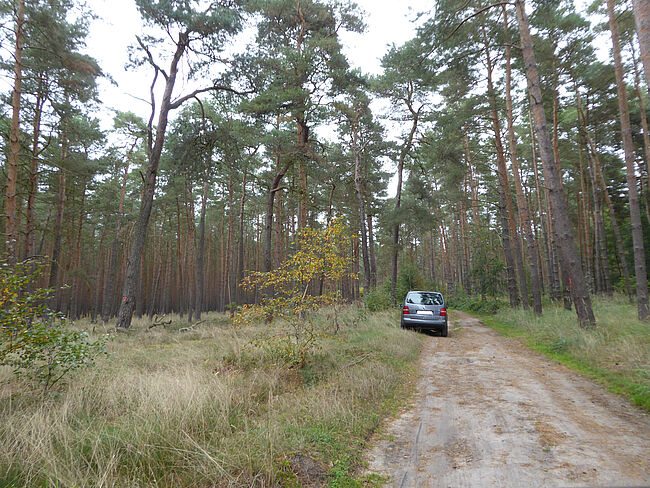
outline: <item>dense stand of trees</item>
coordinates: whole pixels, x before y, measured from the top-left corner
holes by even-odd
[[[144,32],[134,40],[129,63],[151,73],[150,116],[145,120],[130,112],[116,112],[112,129],[103,131],[95,115],[104,108],[96,90],[102,67],[84,51],[91,11],[73,0],[13,0],[0,9],[4,79],[10,81],[0,118],[2,130],[2,253],[8,265],[34,257],[47,260],[48,270],[38,284],[56,289],[51,306],[75,319],[84,316],[129,328],[132,317],[177,312],[192,320],[208,310],[223,310],[261,298],[237,286],[249,271],[270,271],[295,251],[294,236],[302,227],[323,226],[342,215],[354,235],[345,249],[360,280],[345,278],[336,284],[345,300],[357,300],[374,289],[399,302],[400,279],[411,285],[425,280],[449,294],[508,295],[511,305],[541,312],[544,296],[575,309],[581,326],[594,324],[590,295],[624,292],[636,303],[641,320],[649,318],[646,264],[650,223],[650,136],[648,129],[650,58],[650,2],[598,0],[582,13],[569,0],[496,2],[437,0],[410,41],[390,48],[382,59],[382,72],[374,77],[352,69],[340,45],[342,31],[363,33],[364,13],[350,2],[318,0],[217,0],[206,10],[200,2],[136,0]],[[243,48],[239,32],[254,28],[256,37]],[[323,279],[311,283],[308,293],[323,293]],[[603,39],[609,40],[609,58],[603,62]]]

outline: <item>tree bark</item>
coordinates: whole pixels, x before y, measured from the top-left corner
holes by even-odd
[[[359,225],[361,241],[361,246],[364,274],[365,294],[371,289],[371,274],[367,236],[365,206],[362,188],[358,142],[358,137],[360,114],[357,110],[353,124],[352,133],[352,147],[355,163],[355,168],[354,179],[357,196],[359,219]]]
[[[621,269],[625,280],[626,290],[631,303],[633,298],[630,276],[627,263],[627,258],[623,243],[621,234],[614,210],[613,204],[609,195],[606,183],[600,167],[600,163],[598,153],[595,145],[588,132],[586,118],[578,95],[578,111],[581,117],[584,131],[587,142],[591,152],[591,160],[594,165],[594,171],[595,185],[601,188],[609,212],[612,229],[614,233],[617,251],[621,265]]]
[[[188,43],[188,35],[181,32],[176,50],[171,61],[169,72],[167,76],[155,134],[155,140],[152,145],[150,133],[149,138],[148,164],[145,173],[145,180],[143,196],[141,202],[138,218],[135,225],[134,236],[127,263],[122,298],[116,328],[129,328],[135,307],[135,300],[139,280],[140,262],[145,242],[148,223],[152,208],[158,168],[165,138],[166,129],[168,122],[168,116],[171,109],[171,98],[178,71],[178,65]]]
[[[515,4],[520,35],[521,47],[525,65],[528,85],[537,138],[539,144],[545,179],[549,192],[554,212],[555,228],[558,236],[560,252],[563,255],[572,284],[577,316],[581,327],[587,327],[596,323],[592,308],[590,297],[585,285],[585,281],[570,222],[567,203],[562,188],[561,176],[556,167],[548,130],[541,91],[539,84],[539,76],[533,48],[529,25],[523,0],[515,0]]]
[[[235,299],[238,304],[242,303],[241,291],[239,284],[244,280],[244,228],[245,208],[246,196],[247,174],[247,168],[244,168],[242,186],[242,196],[240,202],[239,219],[238,242],[237,265],[237,269],[236,273],[238,285],[235,289]]]
[[[650,0],[633,0],[635,22],[639,41],[642,63],[643,61],[646,83],[647,86],[650,91]]]
[[[127,163],[123,171],[121,190],[116,219],[115,232],[111,249],[108,271],[105,275],[104,289],[102,305],[102,313],[101,313],[103,324],[106,325],[114,309],[114,297],[116,284],[117,266],[117,256],[119,248],[119,240],[121,229],[121,224],[124,211],[124,206],[129,167],[129,159],[127,156]]]
[[[14,75],[14,84],[12,94],[12,115],[10,133],[9,153],[7,161],[7,179],[5,212],[6,216],[6,225],[5,229],[6,239],[6,252],[8,264],[13,265],[17,262],[17,251],[18,230],[16,226],[16,198],[19,160],[20,152],[20,118],[22,83],[23,36],[24,16],[24,0],[17,0],[15,28]]]
[[[34,212],[36,196],[38,191],[38,179],[39,157],[41,151],[39,151],[39,139],[41,131],[41,124],[42,112],[45,101],[43,94],[43,78],[41,74],[38,81],[38,88],[34,108],[34,115],[32,139],[32,146],[29,173],[29,180],[27,204],[26,215],[24,248],[23,257],[25,259],[33,255],[35,251],[34,220]]]
[[[635,171],[635,152],[630,123],[626,87],[620,50],[618,27],[613,0],[607,0],[607,6],[613,49],[614,64],[617,86],[620,123],[624,149],[628,188],[631,226],[633,245],[636,283],[637,309],[638,318],[645,321],[649,319],[647,275],[639,199]]]
[[[511,308],[517,308],[520,303],[516,274],[518,270],[524,308],[528,309],[528,300],[525,273],[516,232],[514,228],[513,207],[503,147],[495,93],[492,78],[493,67],[489,49],[489,45],[484,25],[481,26],[487,65],[487,81],[488,93],[494,137],[497,163],[499,200],[499,211],[501,219],[502,237],[506,262],[510,302]]]
[[[198,246],[196,264],[196,285],[195,308],[195,316],[197,321],[201,320],[201,316],[204,306],[203,302],[204,288],[204,261],[205,239],[205,221],[207,205],[207,194],[209,186],[209,181],[206,176],[204,183],[201,204],[199,227]]]
[[[403,173],[405,160],[411,149],[415,133],[417,129],[419,118],[419,111],[415,111],[412,106],[409,100],[407,104],[413,118],[411,128],[406,140],[400,151],[397,170],[398,180],[397,190],[395,200],[395,212],[398,213],[401,205],[401,199],[403,179]],[[392,251],[391,274],[391,282],[390,295],[393,303],[397,303],[396,298],[396,289],[398,265],[399,247],[399,238],[400,224],[399,221],[394,224],[393,230]]]
[[[281,168],[279,165],[279,154],[276,158],[276,162],[278,170],[273,180],[268,192],[265,218],[264,237],[263,262],[264,264],[263,270],[266,272],[273,270],[272,253],[272,237],[275,193],[281,190],[280,184],[289,167],[289,162],[285,163]]]
[[[541,289],[539,282],[539,275],[537,265],[537,253],[529,215],[528,206],[523,191],[519,167],[516,140],[514,128],[511,89],[511,48],[509,43],[506,43],[505,51],[506,55],[506,110],[511,163],[514,179],[516,196],[521,226],[524,231],[529,261],[533,302],[533,309],[536,314],[541,315],[542,311]],[[504,29],[507,34],[508,26],[507,11],[504,4],[502,8],[504,19]]]

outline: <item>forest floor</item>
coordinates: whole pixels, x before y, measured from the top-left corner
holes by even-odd
[[[375,440],[369,454],[369,471],[390,477],[393,487],[525,486],[650,486],[650,419],[647,414],[589,379],[529,349],[518,338],[504,337],[465,312],[454,312],[449,338],[427,337],[421,358],[417,392],[412,403],[396,418],[389,420]]]

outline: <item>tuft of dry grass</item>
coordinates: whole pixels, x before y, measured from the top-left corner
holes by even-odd
[[[612,298],[594,297],[593,305],[597,323],[593,328],[579,328],[574,311],[564,310],[562,306],[546,306],[543,314],[540,318],[530,311],[503,309],[495,316],[481,317],[486,323],[509,335],[524,336],[530,346],[580,371],[605,384],[612,390],[626,396],[639,406],[650,411],[650,325],[640,322],[636,315],[636,306],[630,304],[625,296],[616,296]]]
[[[109,344],[110,354],[91,369],[78,373],[66,388],[45,398],[15,381],[7,371],[0,372],[0,486],[26,487],[49,486],[72,487],[201,487],[274,486],[280,481],[292,480],[292,473],[287,473],[287,460],[291,453],[301,452],[340,472],[359,464],[362,445],[395,403],[417,357],[421,336],[400,330],[393,313],[371,314],[359,319],[359,311],[352,307],[341,313],[342,330],[336,335],[331,334],[331,319],[326,312],[315,318],[324,335],[321,345],[304,368],[290,368],[273,362],[269,353],[251,346],[250,342],[268,326],[262,325],[241,329],[231,328],[225,315],[209,314],[206,321],[188,332],[178,332],[185,325],[176,317],[171,325],[148,329],[148,321],[134,323],[133,330],[117,334]],[[91,324],[77,324],[82,328],[92,329]],[[104,333],[103,327],[95,327],[95,333]]]

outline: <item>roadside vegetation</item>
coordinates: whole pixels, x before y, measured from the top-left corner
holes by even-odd
[[[30,390],[13,377],[9,369],[3,370],[0,394],[0,486],[25,487],[50,486],[72,487],[267,486],[277,483],[286,486],[300,486],[310,475],[331,486],[362,486],[353,477],[362,460],[362,448],[381,420],[401,403],[419,350],[421,336],[398,329],[393,312],[367,314],[355,306],[339,310],[325,309],[314,316],[313,323],[321,338],[318,349],[312,350],[301,368],[278,361],[272,348],[261,348],[251,344],[272,326],[259,323],[241,328],[233,327],[227,315],[209,314],[206,321],[182,333],[180,329],[188,324],[178,320],[149,329],[149,321],[135,322],[132,330],[117,334],[108,345],[109,354],[98,360],[96,367],[78,371],[65,385],[43,396],[42,390]],[[334,313],[338,314],[339,331],[334,335]],[[80,322],[78,327],[91,331],[92,325]]]
[[[593,327],[581,328],[573,318],[573,312],[565,310],[561,305],[546,305],[543,316],[537,316],[531,311],[502,307],[497,314],[481,312],[476,313],[487,325],[508,336],[522,337],[528,346],[567,366],[584,374],[607,386],[610,390],[623,395],[643,409],[650,411],[650,327],[637,319],[635,306],[629,304],[626,297],[619,295],[612,298],[594,298],[594,307],[597,323]],[[465,310],[472,312],[471,307],[460,307]]]

